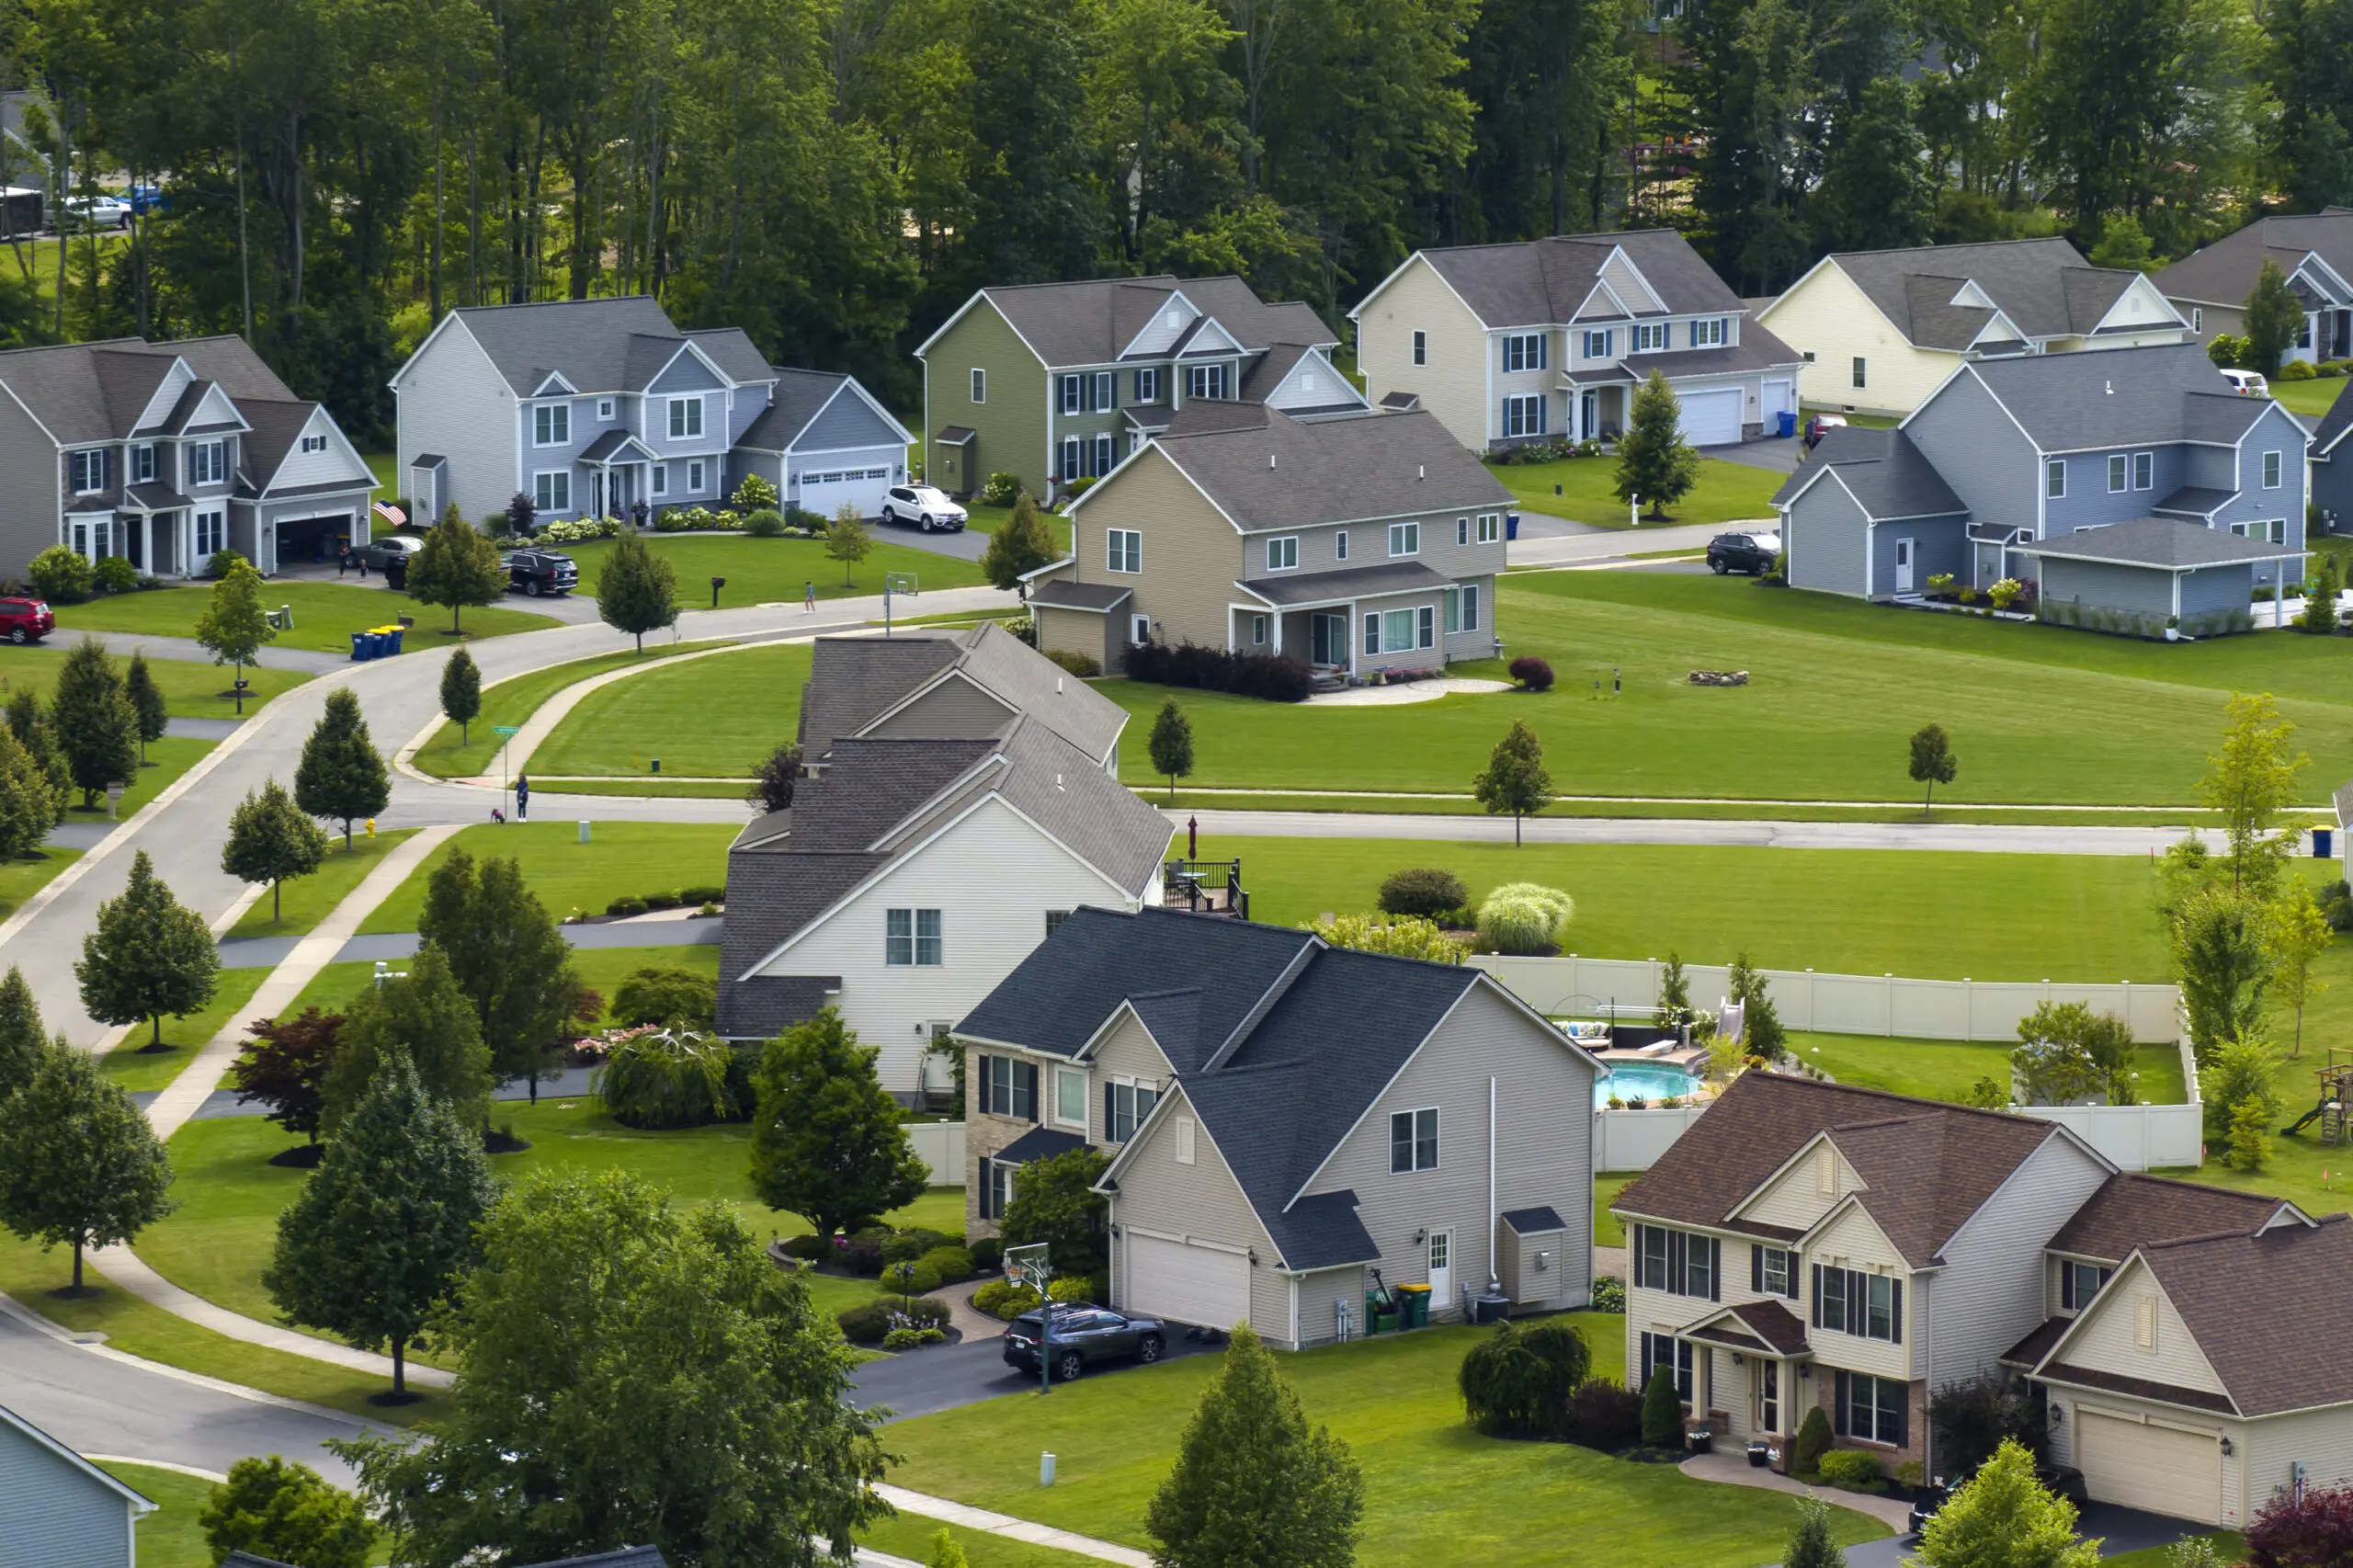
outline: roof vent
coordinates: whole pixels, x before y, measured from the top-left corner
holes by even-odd
[[[1269,452],[1269,471],[1277,469],[1277,454]]]
[[[1056,787],[1058,790],[1063,790],[1064,786],[1063,774],[1057,772],[1056,778]]]
[[[2105,383],[2105,395],[2113,395],[2113,383],[2111,380]]]
[[[1426,479],[1426,465],[1417,464],[1417,481],[1421,481]]]

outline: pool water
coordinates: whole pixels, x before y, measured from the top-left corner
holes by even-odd
[[[1700,1081],[1681,1069],[1671,1065],[1645,1063],[1612,1063],[1610,1075],[1595,1081],[1595,1104],[1597,1108],[1606,1108],[1613,1096],[1622,1101],[1642,1098],[1654,1108],[1662,1099],[1672,1096],[1688,1097],[1695,1092]]]

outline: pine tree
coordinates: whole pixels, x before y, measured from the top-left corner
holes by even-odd
[[[405,974],[363,989],[349,1002],[336,1048],[327,1071],[321,1117],[322,1129],[331,1140],[365,1095],[387,1059],[397,1053],[407,1057],[426,1094],[449,1104],[463,1124],[479,1127],[483,1120],[493,1083],[490,1060],[474,1010],[453,977],[448,959],[437,946],[427,941],[420,947]]]
[[[63,801],[50,775],[18,741],[13,731],[0,727],[0,865],[34,855],[63,815]]]
[[[219,967],[217,947],[210,928],[199,915],[177,903],[167,886],[156,877],[148,853],[137,851],[123,894],[100,904],[95,928],[84,937],[84,957],[74,965],[84,1007],[94,1019],[120,1027],[151,1020],[154,1031],[147,1050],[161,1050],[160,1025],[162,1016],[182,1016],[199,1010],[213,998]]]
[[[1798,1521],[1792,1528],[1782,1558],[1782,1568],[1846,1568],[1846,1558],[1832,1531],[1828,1506],[1817,1498],[1808,1497],[1800,1502]]]
[[[470,722],[482,711],[482,684],[479,667],[465,648],[458,648],[444,667],[440,684],[440,702],[444,717],[461,725],[461,746],[470,744]]]
[[[1160,1543],[1153,1556],[1161,1568],[1343,1568],[1353,1562],[1364,1504],[1364,1481],[1346,1445],[1323,1426],[1310,1427],[1296,1397],[1254,1330],[1245,1323],[1234,1328],[1222,1364],[1200,1399],[1181,1440],[1175,1465],[1147,1507],[1146,1530]]]
[[[1487,767],[1473,778],[1473,793],[1488,814],[1512,813],[1515,820],[1515,845],[1521,844],[1521,822],[1525,815],[1540,811],[1550,801],[1552,785],[1548,772],[1543,768],[1540,743],[1523,721],[1515,720],[1511,730],[1495,746]]]
[[[142,1112],[119,1085],[100,1076],[93,1056],[60,1044],[48,1049],[30,1082],[0,1103],[0,1221],[17,1234],[47,1247],[63,1244],[73,1247],[73,1292],[82,1292],[84,1251],[128,1240],[175,1207],[166,1195],[173,1176],[167,1156]]]
[[[1169,779],[1168,799],[1173,803],[1175,779],[1190,774],[1194,765],[1194,740],[1189,720],[1176,698],[1166,698],[1157,714],[1147,744],[1154,768]]]
[[[6,726],[22,745],[49,787],[52,801],[52,825],[64,821],[71,787],[70,776],[55,736],[55,728],[36,690],[28,687],[20,688],[10,698],[6,710]]]
[[[2244,306],[2243,322],[2249,365],[2268,377],[2278,376],[2282,357],[2294,345],[2305,324],[2304,310],[2277,261],[2267,257],[2258,270],[2257,279]]]
[[[51,1046],[35,998],[19,968],[12,964],[5,979],[0,979],[0,1103],[12,1092],[31,1081]]]
[[[897,1102],[882,1088],[875,1073],[876,1049],[861,1045],[834,1007],[828,1006],[768,1043],[755,1075],[756,1099],[750,1166],[752,1187],[767,1206],[802,1216],[821,1240],[831,1238],[850,1219],[890,1212],[919,1197],[928,1181],[927,1168],[907,1143]]]
[[[375,748],[356,696],[346,687],[328,692],[324,710],[305,745],[296,774],[294,797],[301,809],[312,816],[342,822],[347,849],[350,847],[354,820],[374,817],[390,803],[390,778],[382,755]]]
[[[1634,392],[1628,429],[1619,442],[1615,490],[1620,500],[1630,503],[1639,498],[1649,505],[1649,515],[1655,520],[1690,491],[1698,482],[1699,457],[1685,439],[1680,428],[1680,404],[1661,371],[1654,370],[1646,382]]]
[[[477,869],[470,857],[455,847],[428,878],[426,897],[418,920],[418,934],[447,956],[453,979],[473,1006],[494,1073],[502,1080],[528,1077],[534,1104],[539,1077],[564,1036],[583,988],[571,961],[572,950],[556,923],[527,885],[516,859],[492,858]]]
[[[643,634],[675,624],[677,615],[675,569],[667,560],[655,554],[642,536],[630,530],[618,539],[599,574],[597,587],[599,616],[607,624],[635,638],[637,649],[642,653]]]
[[[366,1092],[350,1111],[315,1173],[280,1216],[275,1256],[262,1277],[275,1304],[293,1323],[339,1335],[363,1349],[388,1343],[394,1366],[391,1403],[406,1400],[404,1352],[474,1258],[473,1230],[490,1208],[494,1189],[478,1132],[460,1120],[449,1104],[426,1094],[404,1052],[393,1049],[382,1061]]]
[[[163,738],[168,728],[167,703],[141,650],[135,650],[125,675],[125,688],[137,716],[141,767],[148,766],[145,749],[148,743]]]
[[[1045,522],[1034,499],[1025,492],[1017,500],[1010,516],[992,535],[980,562],[980,569],[991,585],[1004,591],[1027,591],[1021,580],[1029,574],[1054,562],[1061,554],[1052,533]]]
[[[452,634],[460,632],[463,607],[497,605],[507,594],[513,579],[492,540],[464,520],[453,501],[410,561],[406,584],[408,595],[421,603],[445,606],[453,609]]]
[[[140,720],[102,640],[92,639],[73,645],[59,670],[51,710],[73,784],[82,791],[84,810],[91,809],[111,783],[128,783],[139,766]]]
[[[853,503],[845,503],[827,528],[824,538],[824,554],[845,563],[845,586],[855,586],[851,573],[855,565],[872,552],[875,543],[872,532]]]
[[[1911,90],[1898,76],[1887,75],[1870,83],[1852,109],[1836,114],[1823,177],[1813,201],[1825,219],[1824,249],[1836,251],[1893,249],[1928,244],[1935,202],[1935,186],[1927,174],[1922,137],[1916,128]]]
[[[260,648],[275,638],[277,631],[269,625],[262,597],[263,580],[248,561],[233,556],[228,571],[215,585],[207,608],[195,628],[195,639],[213,655],[215,663],[233,665],[237,712],[241,717],[244,688],[243,667],[254,662]]]
[[[2303,585],[2304,607],[2295,624],[2301,631],[2317,634],[2332,633],[2338,629],[2338,603],[2340,582],[2334,556],[2323,555],[2307,572]]]
[[[222,870],[246,882],[268,882],[273,902],[273,924],[282,916],[280,896],[284,879],[311,875],[322,863],[330,845],[324,833],[274,778],[268,778],[258,794],[249,791],[232,817],[222,854]]]

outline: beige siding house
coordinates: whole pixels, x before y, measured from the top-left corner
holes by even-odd
[[[973,1095],[967,1140],[973,1223],[992,1228],[1031,1162],[1091,1144],[1110,1156],[1100,1187],[1109,1199],[1112,1303],[1123,1310],[1222,1330],[1246,1320],[1269,1342],[1289,1349],[1360,1335],[1369,1294],[1427,1285],[1434,1317],[1461,1317],[1479,1301],[1528,1312],[1578,1307],[1589,1301],[1593,1102],[1599,1064],[1482,971],[1332,949],[1309,933],[1147,907],[1131,913],[1082,909],[956,1028]]]
[[[1260,403],[1191,408],[1071,506],[1074,553],[1034,574],[1030,587],[1041,650],[1082,652],[1117,673],[1130,646],[1144,642],[1290,656],[1334,678],[1439,667],[1455,659],[1492,656],[1496,646],[1493,582],[1505,567],[1505,518],[1511,494],[1427,411],[1307,422]]]

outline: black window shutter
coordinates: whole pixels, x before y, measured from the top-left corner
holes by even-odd
[[[1721,1240],[1717,1238],[1705,1238],[1702,1244],[1707,1248],[1709,1262],[1709,1301],[1719,1302],[1722,1299],[1722,1276]]]
[[[1834,1396],[1833,1426],[1835,1434],[1841,1437],[1849,1436],[1848,1418],[1849,1374],[1843,1370],[1836,1372]]]
[[[1824,1326],[1823,1309],[1824,1271],[1820,1265],[1813,1265],[1811,1273],[1811,1300],[1810,1321],[1812,1326],[1817,1328]]]
[[[1900,1345],[1904,1340],[1904,1286],[1901,1279],[1891,1280],[1891,1312],[1892,1342]]]
[[[1017,1102],[1017,1110],[1034,1122],[1039,1119],[1038,1110],[1039,1067],[1035,1062],[1021,1062],[1017,1065],[1017,1102],[1025,1092],[1028,1103],[1026,1111],[1021,1111]]]
[[[994,1175],[994,1161],[985,1155],[978,1161],[977,1175],[980,1183],[979,1208],[980,1218],[995,1219],[994,1204],[995,1187]]]
[[[983,1053],[976,1058],[979,1071],[979,1090],[977,1097],[977,1108],[983,1113],[992,1112],[995,1108],[991,1102],[990,1092],[992,1082],[993,1057]]]
[[[1667,1243],[1667,1258],[1668,1278],[1665,1289],[1676,1294],[1685,1293],[1688,1238],[1683,1232],[1669,1232]]]
[[[1893,1443],[1900,1449],[1908,1445],[1909,1392],[1907,1387],[1898,1403]]]
[[[1762,1263],[1764,1249],[1752,1244],[1750,1248],[1751,1263],[1751,1290],[1761,1292],[1764,1288],[1764,1278]]]
[[[2063,1310],[2073,1312],[2076,1305],[2074,1296],[2074,1267],[2063,1260],[2059,1265],[2061,1272],[2061,1302]]]
[[[1785,1273],[1785,1293],[1788,1300],[1795,1301],[1799,1294],[1799,1257],[1797,1253],[1790,1252],[1785,1255],[1787,1260]]]
[[[1645,1331],[1640,1336],[1641,1386],[1647,1387],[1653,1364],[1653,1335]]]

